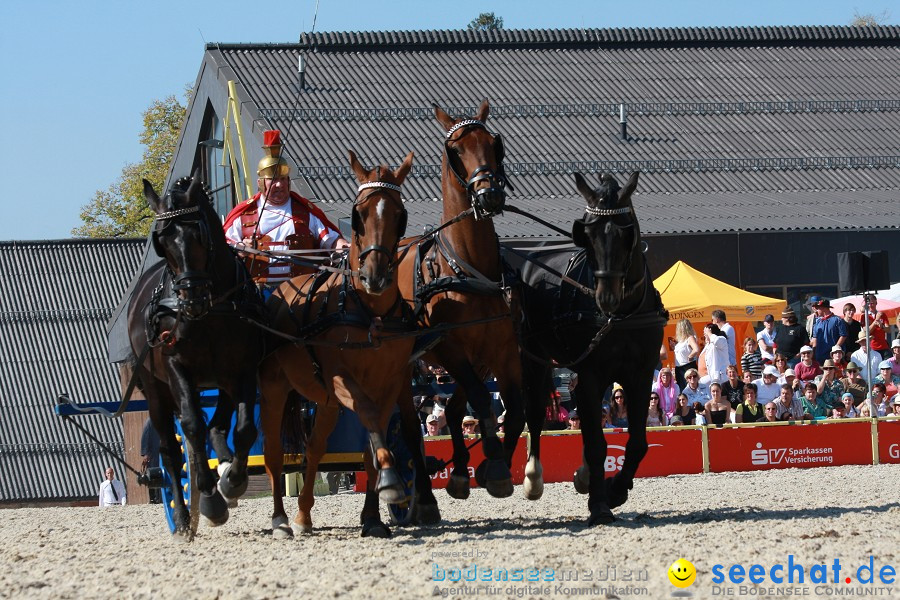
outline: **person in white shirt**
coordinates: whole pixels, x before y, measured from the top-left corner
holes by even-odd
[[[757,388],[757,401],[764,405],[779,398],[781,391],[781,384],[778,383],[778,371],[773,365],[768,365],[764,368],[762,377],[753,381]]]
[[[758,332],[756,337],[761,355],[764,361],[774,361],[775,335],[775,322],[773,314],[767,314],[763,322],[764,328]]]
[[[106,479],[101,484],[99,490],[99,507],[126,505],[126,491],[124,485],[119,481],[115,479],[115,473],[112,467],[108,467],[105,472]]]
[[[727,380],[727,368],[729,364],[735,364],[734,362],[729,363],[728,341],[719,328],[715,323],[709,323],[704,328],[704,335],[706,342],[703,352],[704,357],[707,368],[707,374],[701,379],[701,383],[708,385],[712,383],[721,383]]]
[[[867,385],[871,384],[870,378],[873,379],[880,373],[878,367],[882,360],[881,354],[873,350],[869,350],[866,343],[865,332],[862,332],[859,336],[858,342],[861,347],[851,355],[850,360],[859,367],[861,376],[865,381]]]
[[[726,337],[727,341],[728,355],[726,366],[730,364],[734,365],[738,364],[737,360],[735,330],[726,320],[726,316],[724,311],[718,309],[711,312],[712,322],[717,325],[722,334]]]

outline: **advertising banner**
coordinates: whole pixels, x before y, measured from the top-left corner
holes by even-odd
[[[880,463],[900,464],[900,419],[891,419],[877,422],[879,458]]]
[[[760,470],[790,468],[803,468],[859,464],[872,464],[871,424],[867,422],[855,422],[845,423],[835,422],[825,424],[807,425],[765,426],[730,428],[708,428],[709,468],[711,472]]]

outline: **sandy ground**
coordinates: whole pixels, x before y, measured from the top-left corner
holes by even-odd
[[[437,494],[444,521],[432,528],[397,528],[391,540],[360,539],[357,522],[363,496],[359,494],[320,497],[314,510],[315,534],[283,542],[271,540],[270,498],[243,499],[227,524],[215,530],[201,527],[193,544],[176,544],[170,537],[159,505],[130,506],[112,509],[86,508],[15,509],[0,511],[0,598],[327,598],[538,597],[663,598],[686,592],[697,598],[782,598],[791,587],[791,596],[827,597],[854,591],[884,598],[900,598],[900,583],[860,585],[856,570],[873,558],[876,575],[885,564],[900,569],[900,464],[682,476],[638,480],[627,504],[616,511],[619,520],[611,526],[586,528],[586,496],[577,495],[570,484],[549,485],[539,502],[524,501],[519,487],[512,498],[494,499],[478,488],[467,501],[454,501],[441,489]],[[714,565],[723,565],[726,578],[731,565],[760,563],[766,570],[789,561],[788,555],[806,568],[805,583],[775,585],[768,577],[763,585],[713,584]],[[684,591],[670,585],[666,569],[681,556],[694,563],[697,581]],[[538,582],[483,581],[496,576],[485,569],[537,569]],[[810,570],[819,563],[828,565],[829,584],[810,583]],[[841,561],[841,583],[833,584],[834,559]],[[568,575],[579,581],[560,581]]]

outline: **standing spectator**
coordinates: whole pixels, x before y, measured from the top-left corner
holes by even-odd
[[[893,376],[891,364],[888,360],[884,360],[879,365],[879,375],[874,378],[874,382],[884,384],[886,389],[886,394],[888,397],[892,397],[898,393],[898,385],[900,385],[900,376],[894,375]]]
[[[150,468],[159,468],[160,441],[159,436],[152,424],[151,420],[147,418],[144,423],[141,438],[141,448],[140,448],[142,463],[142,472],[146,472]],[[151,487],[148,490],[150,503],[161,503],[161,492],[159,488]]]
[[[887,333],[890,327],[886,315],[881,311],[874,312],[874,308],[875,302],[873,297],[873,301],[870,305],[873,315],[870,314],[870,323],[869,327],[870,339],[870,345],[872,350],[881,354],[883,358],[887,358],[891,355],[887,339]]]
[[[831,359],[835,366],[835,374],[836,378],[841,379],[844,377],[844,372],[847,362],[845,359],[845,354],[842,346],[837,345],[832,347],[831,352]]]
[[[898,338],[893,340],[891,347],[892,356],[887,360],[891,364],[892,374],[895,375],[900,375],[900,338]]]
[[[841,380],[845,392],[849,393],[853,396],[855,405],[858,406],[865,401],[869,389],[867,384],[860,374],[860,367],[851,361],[846,368],[846,377]]]
[[[767,365],[763,371],[762,377],[753,382],[754,390],[757,401],[764,404],[766,402],[775,400],[780,395],[780,385],[778,381],[777,371],[773,365]]]
[[[755,340],[750,337],[746,337],[743,343],[744,353],[741,358],[741,366],[743,371],[749,371],[754,379],[761,377],[764,365],[763,358]]]
[[[653,427],[664,426],[668,424],[668,420],[660,405],[660,396],[654,392],[650,392],[649,409],[646,426]]]
[[[112,467],[107,467],[105,474],[106,478],[101,484],[99,490],[99,506],[104,507],[126,505],[126,491],[124,485],[115,478],[115,473]]]
[[[703,354],[707,370],[707,374],[701,381],[707,384],[714,383],[720,383],[726,379],[726,371],[728,364],[737,364],[729,361],[728,342],[726,337],[715,323],[709,323],[704,328],[705,348],[704,346]]]
[[[660,371],[658,379],[651,388],[651,392],[655,393],[658,395],[661,408],[667,418],[673,414],[677,405],[677,398],[681,391],[675,380],[671,369],[667,367],[663,367]]]
[[[628,423],[627,406],[625,400],[625,391],[620,387],[613,391],[613,401],[610,407],[609,419],[611,424],[614,428],[628,428]]]
[[[737,364],[736,345],[736,336],[734,328],[726,320],[726,316],[724,311],[716,309],[711,312],[712,322],[716,324],[724,337],[726,337],[726,341],[728,348],[728,358],[726,364]]]
[[[805,414],[810,416],[810,418],[820,419],[825,418],[830,414],[831,408],[829,404],[819,398],[818,399],[816,384],[811,382],[805,385],[804,390],[804,398],[801,400]]]
[[[723,395],[735,409],[742,400],[743,396],[743,390],[745,383],[738,378],[738,373],[736,365],[729,365],[726,371],[728,378],[722,385],[722,389]]]
[[[815,310],[815,305],[822,299],[816,295],[811,295],[804,306],[810,311],[805,320],[805,329],[810,339],[813,337],[813,332],[816,320],[817,320],[818,316]]]
[[[688,384],[681,390],[687,397],[691,404],[698,402],[703,406],[710,399],[708,386],[700,382],[699,374],[696,369],[690,369],[684,373]]]
[[[738,407],[735,412],[735,423],[747,423],[760,421],[764,418],[762,406],[758,401],[757,385],[753,384],[748,384],[745,388],[745,395],[744,400]]]
[[[764,416],[763,421],[768,422],[775,422],[779,421],[777,414],[777,408],[775,402],[768,402],[764,407]]]
[[[559,430],[566,429],[568,425],[568,411],[560,405],[560,394],[555,390],[551,392],[551,400],[549,405],[546,410],[544,429],[548,430]]]
[[[881,383],[874,383],[872,386],[871,399],[877,412],[877,416],[880,417],[886,416],[891,410],[889,401],[885,391],[885,386]]]
[[[800,360],[799,354],[800,348],[809,344],[809,337],[803,327],[798,324],[797,317],[793,310],[789,308],[781,313],[781,323],[776,329],[775,341],[778,353],[783,354],[787,360],[787,366],[792,367]]]
[[[831,407],[835,407],[841,404],[841,397],[844,392],[843,383],[835,375],[836,368],[832,360],[827,358],[822,366],[823,374],[816,377],[814,381],[817,388],[817,395],[830,405]]]
[[[781,386],[779,398],[775,403],[777,410],[777,415],[778,419],[783,421],[794,420],[802,420],[804,412],[802,404],[798,396],[796,396],[792,388],[788,383]]]
[[[822,374],[822,370],[820,364],[813,359],[813,355],[814,349],[810,346],[803,346],[800,351],[801,360],[793,368],[795,374],[803,385],[814,380],[816,376]]]
[[[862,328],[861,324],[853,318],[855,314],[856,310],[855,306],[851,303],[846,303],[843,307],[842,311],[844,316],[843,317],[844,322],[847,329],[847,336],[843,345],[845,351],[845,355],[849,357],[854,352],[860,348],[857,342]]]
[[[670,424],[674,424],[674,419],[679,418],[683,424],[691,425],[695,423],[696,418],[696,414],[693,406],[685,394],[681,392],[677,399],[677,407],[675,412],[670,420]]]
[[[829,300],[823,299],[817,302],[814,307],[817,316],[811,338],[811,344],[815,350],[814,355],[815,360],[820,364],[830,357],[831,348],[836,345],[840,346],[846,341],[847,329],[843,320],[832,312]]]
[[[844,392],[841,397],[841,402],[844,407],[844,413],[845,417],[850,418],[854,418],[860,416],[858,411],[856,408],[853,395],[848,392]]]
[[[719,426],[731,421],[733,412],[734,412],[729,402],[722,396],[721,385],[714,381],[709,388],[711,398],[706,404],[704,408],[704,416],[707,424],[712,424]]]
[[[767,364],[771,364],[774,360],[775,348],[775,322],[773,314],[768,314],[764,316],[763,324],[763,328],[758,332],[756,337],[760,352],[763,359]]]
[[[673,349],[675,357],[675,374],[676,382],[680,389],[684,389],[686,382],[686,371],[697,368],[697,359],[700,353],[700,347],[690,320],[682,319],[677,322],[675,334],[677,342]]]
[[[861,332],[857,341],[860,346],[858,350],[851,355],[850,360],[860,368],[860,374],[867,384],[870,384],[878,373],[878,366],[882,360],[880,353],[867,349],[865,332]]]

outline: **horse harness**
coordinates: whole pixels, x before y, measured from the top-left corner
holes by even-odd
[[[505,154],[501,134],[492,132],[483,121],[472,119],[466,119],[457,123],[448,130],[445,137],[444,153],[449,169],[462,189],[464,189],[474,211],[475,220],[492,217],[502,211],[505,199],[505,188],[514,189],[505,173],[503,162]],[[470,128],[482,128],[494,139],[495,157],[497,167],[496,171],[485,165],[481,165],[474,169],[468,179],[464,179],[454,161],[454,152],[449,145],[456,139],[452,138],[457,131],[461,131],[458,139],[464,136]],[[481,182],[487,182],[489,186],[476,190],[474,187]]]

